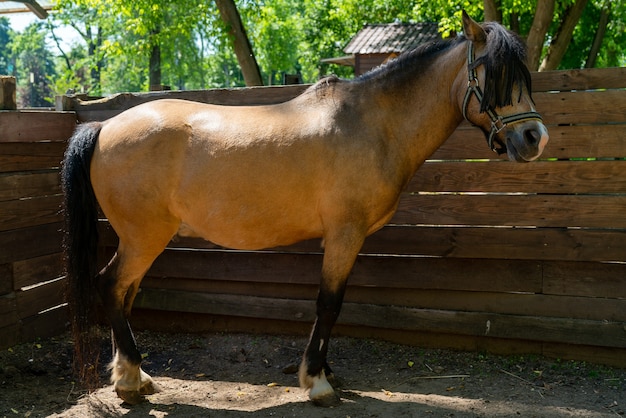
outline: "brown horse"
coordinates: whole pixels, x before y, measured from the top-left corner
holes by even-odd
[[[141,359],[127,319],[144,274],[175,235],[196,236],[230,248],[251,250],[284,245],[321,236],[325,247],[316,318],[300,369],[300,382],[316,403],[336,402],[336,394],[326,378],[331,372],[326,360],[329,337],[342,303],[347,278],[365,238],[383,226],[394,215],[401,192],[421,164],[449,137],[464,118],[484,131],[491,148],[517,162],[536,160],[548,141],[547,131],[532,103],[529,71],[524,64],[525,49],[519,38],[494,22],[480,25],[463,14],[464,36],[454,40],[436,42],[415,50],[355,80],[323,79],[289,102],[268,106],[227,107],[176,100],[160,100],[134,107],[105,122],[81,125],[70,141],[63,165],[62,177],[65,196],[67,274],[72,291],[70,299],[79,354],[96,292],[112,325],[116,353],[111,365],[113,386],[121,398],[132,405],[157,389],[155,383],[140,367]],[[95,272],[96,227],[98,203],[120,239],[117,251],[103,271]]]

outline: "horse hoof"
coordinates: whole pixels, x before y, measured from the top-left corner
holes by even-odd
[[[151,395],[162,391],[161,390],[160,388],[157,384],[150,380],[145,384],[141,387],[139,391],[140,395]]]
[[[321,396],[315,398],[311,398],[311,400],[315,406],[324,407],[333,407],[341,405],[341,400],[339,396],[333,391],[325,394]]]
[[[116,392],[119,398],[120,398],[126,403],[132,405],[136,405],[145,401],[144,396],[138,391],[128,390],[116,389]]]
[[[343,385],[343,381],[332,373],[328,375],[327,374],[327,379],[330,385],[335,389],[341,388]]]

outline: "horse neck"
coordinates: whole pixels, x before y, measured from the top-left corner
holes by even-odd
[[[464,42],[452,46],[447,50],[442,52],[417,75],[399,74],[391,73],[376,80],[371,80],[371,85],[367,87],[374,103],[378,103],[377,110],[385,125],[384,129],[387,140],[393,140],[398,146],[398,151],[404,155],[413,172],[450,136],[463,119],[459,101],[459,91],[467,85],[467,74],[463,69],[466,64],[466,47]],[[396,71],[411,71],[411,68],[400,68]]]

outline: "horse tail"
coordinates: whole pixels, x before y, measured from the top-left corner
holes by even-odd
[[[97,271],[97,252],[98,234],[97,230],[98,208],[97,202],[91,182],[90,167],[92,157],[102,126],[101,121],[79,125],[70,139],[65,153],[61,171],[61,183],[64,194],[64,205],[63,210],[65,223],[63,245],[65,266],[67,279],[67,292],[75,354],[74,359],[74,369],[78,374],[80,379],[90,385],[95,383],[98,359],[95,346],[95,339],[92,326],[95,322],[95,306],[96,302],[95,281]]]

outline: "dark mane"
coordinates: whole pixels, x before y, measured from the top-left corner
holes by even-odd
[[[499,24],[493,22],[489,22],[482,25],[487,35],[485,54],[477,57],[473,68],[484,65],[486,73],[484,91],[484,98],[480,111],[486,111],[488,107],[496,108],[511,105],[514,85],[519,87],[519,101],[525,88],[529,94],[532,90],[530,74],[525,64],[526,60],[526,47],[522,40],[515,34],[509,31]],[[435,60],[442,53],[459,44],[468,41],[464,36],[460,36],[455,39],[433,41],[401,54],[398,58],[392,60],[356,78],[355,82],[378,80],[395,83],[404,83],[407,77],[415,78],[419,74],[424,72]]]
[[[449,49],[460,41],[459,38],[452,40],[440,40],[429,42],[418,47],[403,53],[396,58],[363,74],[355,79],[355,81],[365,81],[383,78],[392,73],[403,74],[419,74],[429,67],[435,59],[440,53]]]
[[[485,74],[484,98],[480,111],[486,111],[488,107],[494,108],[512,105],[512,92],[515,85],[519,86],[519,96],[516,100],[520,101],[524,87],[530,96],[531,90],[531,80],[529,71],[525,64],[526,60],[526,46],[518,36],[496,23],[489,22],[482,25],[487,34],[486,49],[485,54],[477,58],[474,64],[474,68],[484,64]]]

